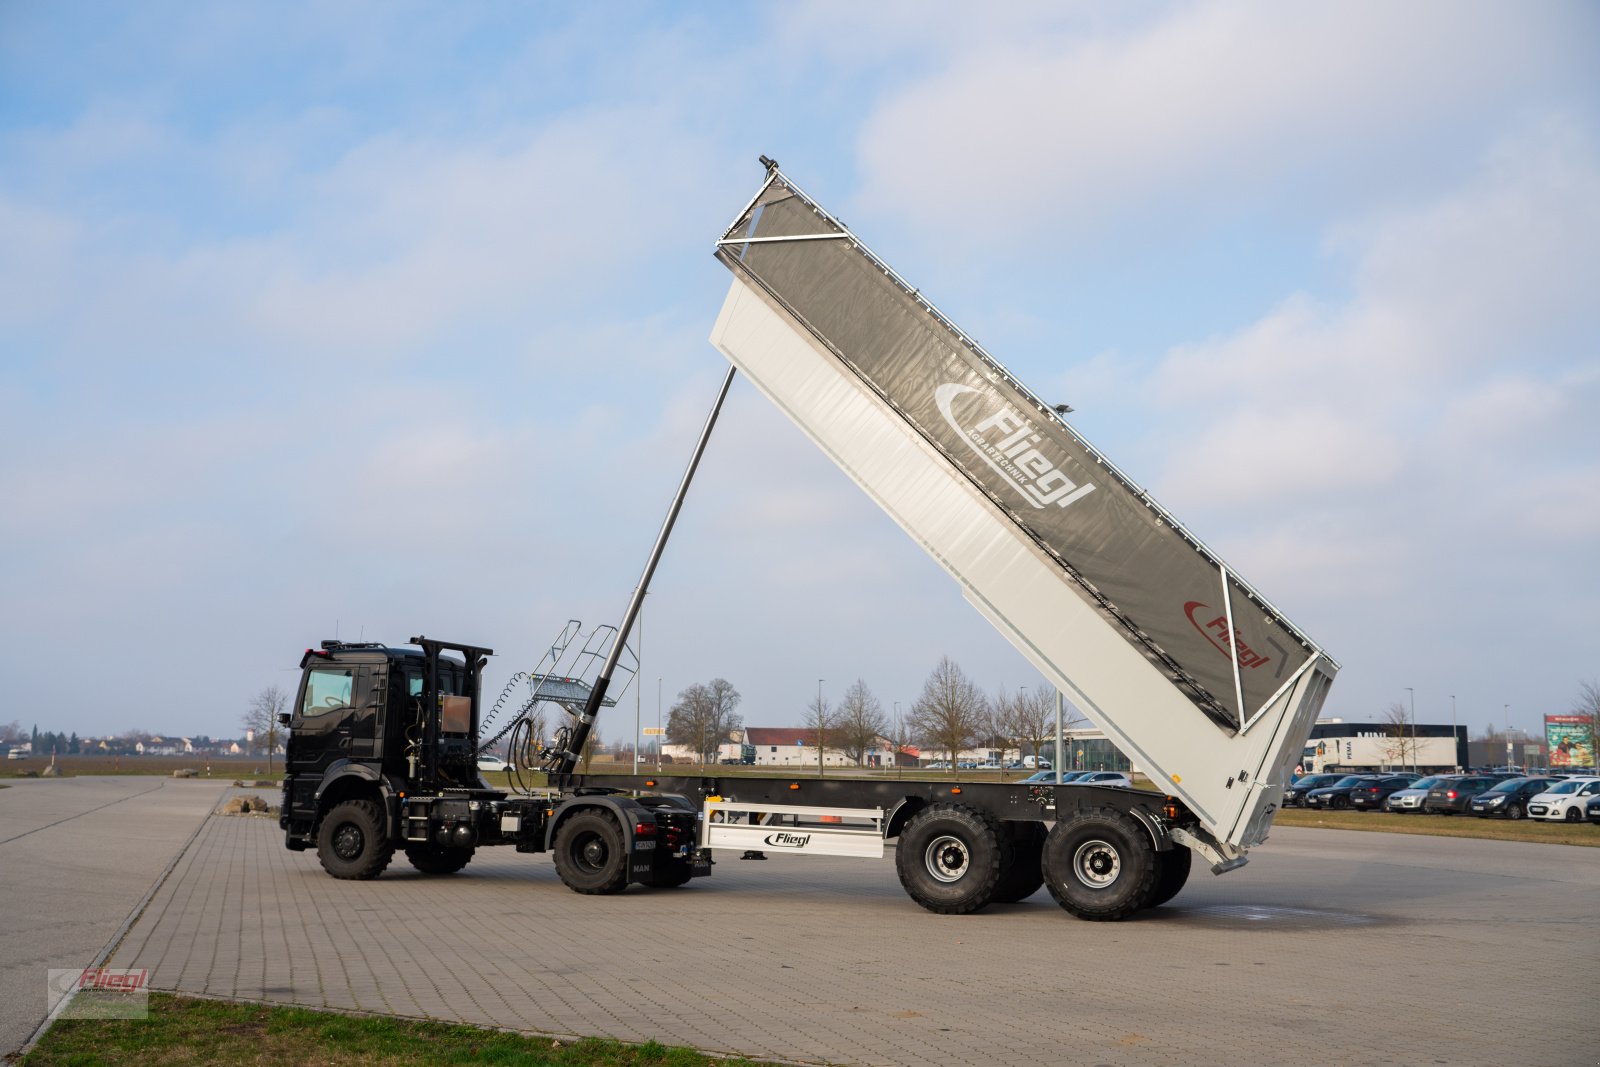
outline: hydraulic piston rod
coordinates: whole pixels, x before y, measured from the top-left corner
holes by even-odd
[[[633,592],[613,640],[610,650],[564,750],[558,754],[560,761],[553,767],[553,774],[568,775],[574,770],[608,688],[615,668],[640,611],[650,583],[668,540],[736,372],[731,366],[724,379],[698,438],[691,457],[648,558],[639,582]]]

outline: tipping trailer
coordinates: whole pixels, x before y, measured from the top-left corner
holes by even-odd
[[[605,659],[551,742],[520,734],[520,762],[548,772],[544,789],[493,788],[475,772],[482,722],[478,681],[489,649],[415,638],[422,651],[330,643],[307,653],[291,730],[281,823],[290,849],[313,849],[335,877],[374,878],[399,848],[424,872],[454,873],[487,844],[552,854],[564,883],[583,894],[681,885],[710,872],[716,849],[879,857],[892,839],[899,878],[911,898],[936,913],[966,913],[1029,896],[1043,884],[1063,908],[1084,919],[1111,920],[1169,901],[1184,885],[1196,853],[1218,874],[1237,868],[1265,837],[1338,664],[834,218],[766,158],[763,184],[718,242],[715,254],[734,275],[711,339],[731,364]],[[575,770],[736,369],[746,375],[960,584],[969,602],[1152,777],[1160,792],[1091,786],[807,777],[596,775]]]

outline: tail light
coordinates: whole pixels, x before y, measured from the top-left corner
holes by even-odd
[[[1451,790],[1446,793],[1448,799],[1455,799],[1457,795],[1456,791]]]

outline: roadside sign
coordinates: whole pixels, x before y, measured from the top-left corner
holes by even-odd
[[[665,731],[662,727],[644,727],[642,731],[643,735],[648,736],[659,736],[664,735]]]

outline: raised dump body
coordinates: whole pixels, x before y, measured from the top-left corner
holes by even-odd
[[[735,276],[712,335],[712,342],[961,584],[966,598],[1164,790],[1182,799],[1203,824],[1214,863],[1230,865],[1266,835],[1289,769],[1300,755],[1338,664],[987,353],[772,165],[759,191],[718,243],[716,254]]]

